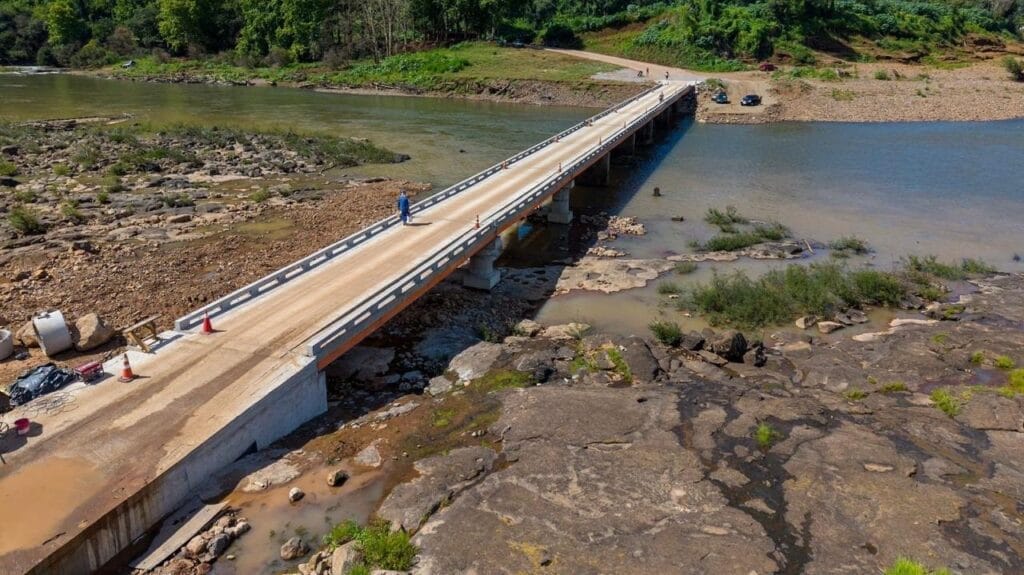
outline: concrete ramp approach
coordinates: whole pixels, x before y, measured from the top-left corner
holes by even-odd
[[[569,221],[567,193],[576,177],[606,178],[610,150],[648,138],[656,120],[666,120],[692,98],[692,85],[667,81],[414,206],[415,226],[402,226],[394,216],[180,319],[153,353],[128,352],[137,379],[125,384],[111,376],[95,386],[79,384],[42,404],[24,406],[7,417],[31,417],[34,431],[26,438],[5,438],[0,444],[7,465],[0,465],[0,573],[80,574],[95,571],[138,542],[215,471],[251,449],[261,449],[327,409],[323,368],[470,258],[467,282],[487,289],[497,280],[490,266],[496,256],[498,235],[554,195],[552,221]],[[206,335],[195,332],[205,312],[213,318],[216,333]],[[120,374],[120,358],[106,366],[108,374]]]

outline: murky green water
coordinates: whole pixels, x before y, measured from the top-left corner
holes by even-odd
[[[906,254],[935,254],[946,260],[977,256],[1004,270],[1024,270],[1024,263],[1012,261],[1016,252],[1024,256],[1024,120],[980,123],[850,124],[815,123],[738,126],[703,125],[686,122],[641,152],[631,167],[615,167],[613,186],[601,189],[577,188],[572,199],[576,213],[606,211],[639,217],[649,227],[647,236],[621,239],[614,245],[638,258],[689,252],[688,243],[708,239],[716,230],[700,221],[707,208],[732,204],[750,218],[778,220],[791,228],[796,236],[824,242],[852,233],[869,241],[877,252],[868,262],[885,269]],[[140,121],[179,122],[319,131],[366,138],[414,158],[405,164],[361,167],[349,173],[403,177],[443,185],[453,183],[574,123],[594,112],[579,108],[523,106],[447,99],[343,95],[282,88],[253,88],[132,83],[63,75],[21,76],[0,74],[0,117],[24,119],[131,113]],[[652,318],[661,314],[653,287],[612,296],[583,295],[555,298],[540,313],[544,321],[588,320],[604,329],[641,332]],[[763,270],[773,263],[747,262],[703,266],[696,274],[673,280],[683,284],[708,278],[713,268]],[[531,252],[547,250],[537,241],[524,241],[521,249]],[[655,185],[664,192],[660,199],[650,196]],[[685,216],[686,222],[672,222],[671,216]]]

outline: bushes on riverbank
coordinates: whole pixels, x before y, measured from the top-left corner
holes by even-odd
[[[907,288],[895,274],[866,269],[850,270],[836,263],[820,263],[807,266],[791,265],[784,269],[771,271],[757,279],[752,279],[742,271],[727,275],[715,275],[709,283],[698,285],[685,305],[692,305],[708,317],[713,324],[729,324],[749,328],[784,323],[801,314],[829,315],[841,309],[865,304],[896,305],[907,295]]]

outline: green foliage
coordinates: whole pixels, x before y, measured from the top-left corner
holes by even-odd
[[[34,203],[38,198],[36,192],[29,190],[19,190],[14,193],[14,198],[17,202],[22,203]]]
[[[889,273],[865,269],[851,271],[836,263],[817,263],[807,266],[791,264],[783,270],[773,270],[755,280],[740,271],[730,275],[715,274],[710,283],[697,286],[692,293],[692,304],[714,323],[754,327],[779,324],[803,314],[827,315],[839,309],[866,303],[885,305],[896,305],[906,293],[906,288],[898,278]]]
[[[880,70],[876,70],[873,76],[875,80],[889,81],[891,79],[887,71],[883,69],[878,69]]]
[[[459,72],[469,65],[469,61],[452,50],[435,51],[398,55],[383,59],[379,62],[366,62],[355,65],[348,69],[330,77],[331,82],[342,85],[357,86],[379,84],[393,85],[400,84],[430,88],[434,87],[440,75]]]
[[[766,451],[779,439],[781,438],[781,434],[765,421],[761,423],[759,423],[754,433],[754,438],[759,448]]]
[[[105,189],[97,193],[96,198],[97,202],[101,204],[109,204],[110,202],[109,192]]]
[[[921,563],[910,559],[901,557],[896,560],[890,567],[885,570],[884,575],[951,575],[947,569],[942,568],[935,570],[930,570]]]
[[[266,189],[261,189],[249,195],[249,199],[255,203],[262,203],[269,199],[272,195],[270,191]]]
[[[79,209],[78,202],[75,200],[66,200],[61,203],[60,210],[62,215],[68,219],[77,222],[83,220],[83,215]]]
[[[837,101],[852,101],[856,98],[854,92],[849,90],[833,89],[831,93],[832,98]]]
[[[61,164],[55,164],[53,167],[53,171],[54,175],[59,176],[65,177],[70,175],[71,171],[67,165]]]
[[[37,235],[45,232],[45,227],[39,220],[38,216],[35,211],[22,205],[16,205],[8,212],[8,220],[11,226],[19,233],[23,235]]]
[[[764,239],[772,241],[780,241],[791,236],[791,232],[789,228],[778,222],[773,221],[763,224],[754,225],[754,233]]]
[[[851,401],[858,401],[866,398],[869,394],[865,391],[857,389],[850,389],[843,393],[844,397]]]
[[[859,255],[867,254],[871,251],[866,241],[855,236],[845,236],[830,242],[829,247],[833,250],[847,252]]]
[[[432,413],[432,425],[437,428],[441,428],[446,427],[451,424],[457,413],[452,409],[445,409],[437,408]]]
[[[169,208],[191,207],[195,205],[194,200],[186,193],[182,192],[177,194],[168,194],[162,195],[160,199],[165,206]]]
[[[388,521],[376,520],[364,527],[350,520],[333,527],[329,533],[323,537],[323,545],[331,550],[351,541],[356,541],[357,546],[363,555],[362,568],[405,571],[410,569],[418,549],[411,542],[409,534],[401,530],[392,532]]]
[[[906,384],[900,381],[894,381],[885,384],[881,387],[880,391],[887,394],[892,393],[899,393],[908,391]]]
[[[657,292],[662,295],[668,295],[679,294],[683,292],[682,287],[677,284],[673,282],[661,282],[657,288]]]
[[[708,223],[719,227],[734,224],[745,224],[750,223],[748,219],[740,215],[736,207],[729,205],[722,211],[715,208],[709,208],[706,213],[704,219]]]
[[[727,234],[716,235],[703,244],[702,249],[706,251],[734,251],[746,248],[763,242],[764,238],[755,233],[725,233]]]
[[[679,275],[686,275],[690,274],[694,272],[698,269],[698,264],[695,262],[687,261],[676,263],[674,270]]]
[[[962,400],[955,396],[945,389],[940,388],[935,390],[931,393],[930,397],[936,407],[952,418],[959,413],[962,407]]]
[[[613,371],[621,377],[624,382],[629,383],[633,383],[633,378],[631,370],[618,349],[613,348],[607,350],[607,356],[613,365]]]
[[[980,351],[976,351],[971,354],[970,358],[970,362],[975,365],[980,365],[984,362],[985,358],[984,352]]]
[[[994,364],[996,368],[1007,370],[1013,369],[1016,365],[1013,359],[1005,355],[1001,355],[994,360]]]
[[[3,160],[0,160],[0,176],[9,177],[14,176],[18,174],[18,169],[17,165],[11,162]]]
[[[650,324],[649,328],[657,340],[661,343],[672,347],[676,347],[680,345],[682,341],[682,330],[678,324],[674,322],[664,321],[657,321]]]
[[[948,280],[961,280],[970,277],[991,274],[997,270],[981,260],[965,258],[958,264],[951,264],[940,262],[935,255],[922,256],[910,256],[904,260],[904,266],[908,271],[926,274]]]
[[[1000,391],[1005,395],[1012,397],[1016,395],[1024,395],[1024,368],[1019,368],[1010,372],[1007,383]]]
[[[1014,81],[1019,82],[1024,82],[1024,63],[1011,56],[1008,55],[1003,58],[1002,63],[1004,67]]]
[[[534,383],[533,376],[529,373],[511,370],[498,370],[490,372],[481,378],[474,380],[473,385],[483,393],[487,393],[506,389],[526,387]]]

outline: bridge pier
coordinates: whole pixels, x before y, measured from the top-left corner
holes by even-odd
[[[575,186],[575,180],[572,180],[563,188],[554,194],[548,211],[547,218],[549,222],[559,224],[570,224],[573,218],[573,214],[570,208],[570,195],[571,191]]]
[[[496,237],[493,241],[470,258],[467,271],[462,284],[467,287],[484,290],[490,290],[500,281],[500,272],[494,267],[494,263],[502,252],[503,244],[500,237]]]
[[[654,139],[654,124],[652,120],[640,128],[637,133],[640,139],[640,144],[647,145],[652,143]]]
[[[607,186],[610,182],[610,152],[602,157],[582,174],[580,178],[585,185],[596,186]]]

